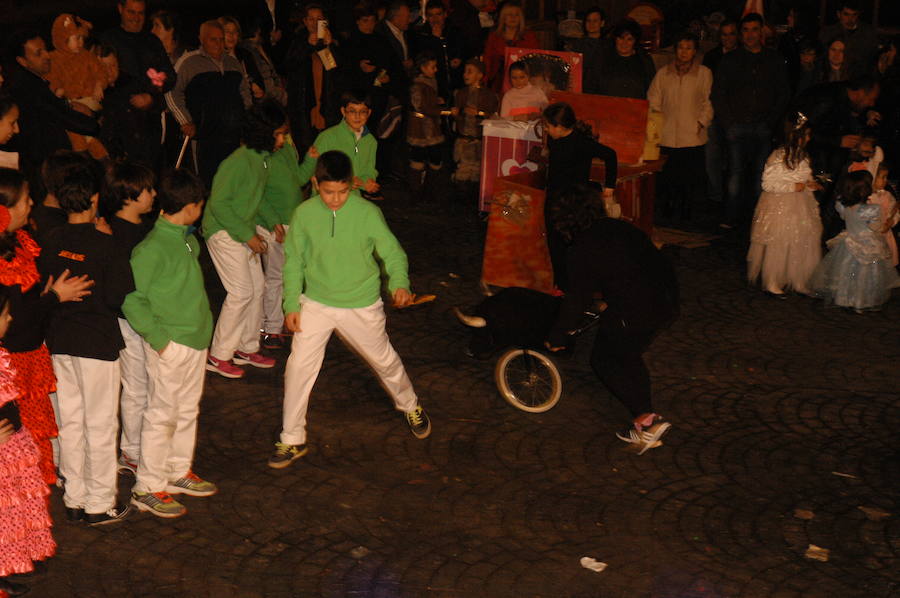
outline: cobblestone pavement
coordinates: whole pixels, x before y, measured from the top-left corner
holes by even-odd
[[[33,597],[203,597],[218,598],[379,597],[531,597],[777,598],[887,597],[900,595],[900,469],[897,364],[900,357],[900,296],[879,313],[855,315],[799,297],[777,302],[746,286],[742,242],[725,239],[703,249],[666,249],[678,265],[684,300],[682,318],[656,341],[648,355],[658,409],[675,424],[662,447],[639,457],[614,437],[628,415],[591,374],[584,345],[565,365],[565,394],[557,408],[538,416],[515,411],[500,399],[492,382],[492,363],[463,357],[467,334],[450,316],[449,307],[477,303],[481,224],[425,204],[413,210],[395,198],[384,204],[386,215],[409,253],[414,290],[439,295],[433,306],[387,315],[392,337],[433,420],[434,432],[425,442],[414,439],[367,368],[334,339],[313,396],[309,418],[311,453],[287,470],[270,470],[265,464],[279,429],[284,351],[275,370],[251,372],[242,382],[209,375],[200,420],[195,471],[221,485],[219,494],[207,499],[187,498],[188,515],[172,522],[137,513],[122,524],[99,529],[64,524],[59,492],[51,498],[59,550],[44,576],[31,580]],[[827,563],[804,556],[810,543],[831,551]],[[609,564],[600,574],[579,566],[583,555]],[[124,496],[132,480],[123,476],[119,485]],[[210,284],[213,297],[222,297],[217,281]]]

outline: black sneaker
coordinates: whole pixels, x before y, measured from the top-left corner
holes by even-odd
[[[129,505],[117,504],[105,512],[93,514],[91,513],[86,513],[83,520],[89,525],[94,526],[105,525],[122,521],[127,517],[131,510]]]
[[[430,420],[424,409],[421,406],[417,406],[413,411],[406,413],[407,422],[411,431],[416,438],[421,439],[427,438],[431,432],[431,425]]]
[[[281,335],[272,333],[273,334],[264,334],[262,341],[262,346],[266,349],[273,350],[277,350],[285,348],[285,342]]]
[[[72,508],[66,507],[65,510],[66,520],[71,523],[75,523],[82,522],[85,516],[85,512],[83,508]]]

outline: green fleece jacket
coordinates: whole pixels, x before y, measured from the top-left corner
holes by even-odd
[[[256,234],[257,214],[269,176],[270,153],[253,150],[241,146],[225,159],[220,165],[214,177],[210,196],[204,211],[202,222],[203,236],[208,239],[221,230],[225,230],[233,240],[239,243],[245,243]]]
[[[340,123],[321,132],[315,140],[314,145],[320,155],[328,151],[336,150],[344,153],[351,159],[354,176],[358,177],[364,181],[377,179],[378,173],[375,166],[376,160],[377,140],[365,126],[361,137],[357,140],[356,135],[344,119]],[[307,152],[300,167],[301,179],[305,185],[314,174],[318,159],[310,157]]]
[[[256,223],[271,232],[279,224],[288,225],[295,209],[303,199],[302,185],[299,168],[299,159],[297,150],[291,141],[286,141],[284,146],[279,150],[271,155],[269,163],[269,174],[257,215]]]
[[[380,298],[381,284],[381,272],[375,256],[376,252],[382,262],[388,278],[388,288],[391,293],[400,288],[409,289],[407,256],[385,221],[380,209],[353,191],[344,205],[337,211],[330,210],[318,195],[306,200],[295,210],[285,242],[286,259],[283,270],[284,291],[283,306],[285,313],[298,312],[301,292],[312,300],[334,307],[357,308],[370,306]]]
[[[200,244],[187,226],[175,225],[161,215],[147,236],[134,248],[130,262],[134,277],[135,290],[126,296],[122,310],[131,326],[157,351],[163,349],[170,341],[199,350],[208,349],[213,330],[212,316],[198,259]]]

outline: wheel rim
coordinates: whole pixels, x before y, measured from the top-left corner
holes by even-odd
[[[554,364],[544,354],[519,349],[505,354],[498,363],[498,386],[505,399],[517,408],[531,412],[540,412],[548,410],[558,402],[561,391],[561,380]]]

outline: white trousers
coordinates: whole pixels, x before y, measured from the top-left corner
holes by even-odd
[[[281,334],[284,323],[284,315],[282,307],[282,299],[283,285],[282,272],[285,259],[284,247],[282,243],[277,242],[275,233],[257,225],[257,232],[267,243],[267,253],[262,254],[264,270],[263,320],[261,327],[266,334]],[[285,225],[285,233],[290,229]]]
[[[167,482],[177,480],[191,470],[196,439],[197,420],[205,377],[206,353],[171,341],[164,350],[162,357],[145,342],[149,380],[149,400],[144,416],[141,437],[141,453],[134,490],[138,492],[164,492]]]
[[[264,279],[260,256],[252,252],[246,244],[236,242],[224,230],[216,233],[206,241],[214,265],[227,294],[219,315],[210,349],[210,355],[218,359],[226,361],[230,360],[236,350],[252,354],[259,350],[259,325],[261,321],[264,289]]]
[[[127,320],[119,318],[119,325],[126,347],[121,350],[119,359],[122,387],[120,402],[120,413],[121,425],[120,448],[131,460],[138,461],[140,457],[140,446],[142,422],[149,395],[149,383],[146,365],[145,345],[141,336],[133,330]]]
[[[310,394],[321,367],[327,343],[333,331],[337,332],[344,342],[364,359],[374,371],[393,401],[396,409],[405,412],[413,412],[419,401],[399,356],[390,343],[385,327],[385,317],[382,299],[365,308],[339,308],[324,305],[302,296],[301,301],[301,333],[294,332],[291,351],[285,370],[285,391],[283,417],[283,429],[280,436],[281,442],[294,445],[306,443],[306,417]]]
[[[57,381],[60,455],[59,470],[65,481],[64,504],[70,508],[83,508],[87,513],[96,514],[105,512],[115,505],[117,486],[117,464],[116,441],[118,430],[118,414],[120,374],[118,361],[108,361],[59,354],[51,356]]]

